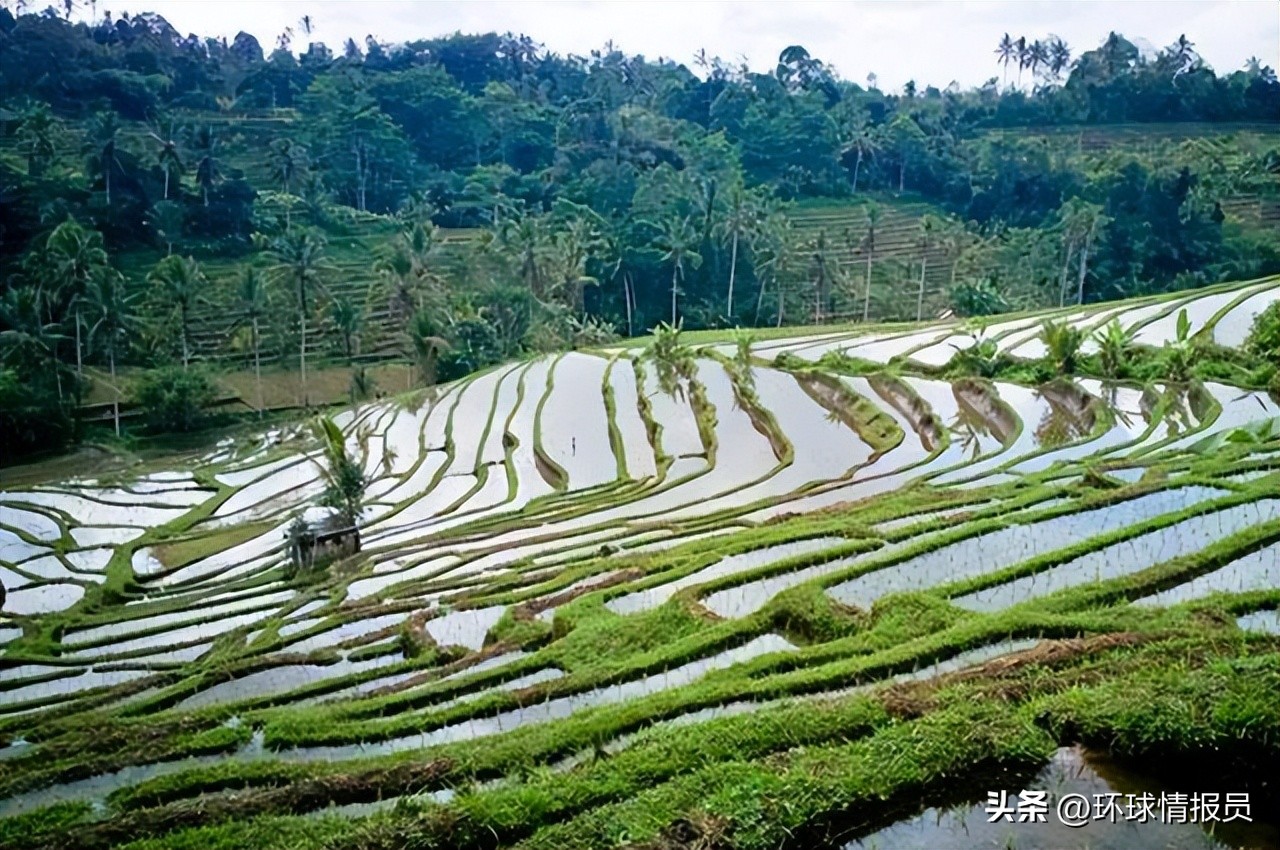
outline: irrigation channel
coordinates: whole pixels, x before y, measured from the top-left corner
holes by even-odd
[[[306,423],[225,439],[204,450],[62,478],[24,469],[20,484],[0,480],[0,847],[804,847],[1277,847],[1271,769],[1280,762],[1280,434],[1280,403],[1265,391],[1215,382],[1134,382],[1062,377],[1037,385],[941,375],[958,346],[983,338],[1015,360],[1042,357],[1035,315],[971,328],[952,323],[762,340],[748,366],[730,345],[706,345],[673,377],[640,349],[576,352],[500,367],[445,387],[344,410],[334,417],[368,480],[359,553],[310,572],[289,568],[287,527],[323,490],[323,454]],[[1252,795],[1250,822],[1098,821],[1084,830],[987,820],[986,793],[1126,794],[1230,791]],[[1179,325],[1220,346],[1241,346],[1254,316],[1280,294],[1277,280],[1055,314],[1090,331],[1116,319],[1147,347],[1176,341]],[[844,371],[840,354],[886,367]]]

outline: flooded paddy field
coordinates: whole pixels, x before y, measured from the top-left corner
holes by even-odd
[[[1280,401],[1256,386],[1064,376],[1036,383],[947,372],[950,353],[975,329],[950,321],[759,342],[745,367],[727,344],[696,350],[671,374],[649,351],[579,352],[506,365],[446,387],[366,404],[333,417],[367,484],[359,550],[307,571],[294,565],[287,535],[296,514],[315,506],[327,469],[322,449],[303,427],[287,442],[257,434],[169,467],[0,488],[0,848],[605,848],[994,847],[1236,848],[1277,846],[1272,770],[1280,761],[1280,498],[1277,494]],[[1252,821],[1058,824],[987,820],[988,792],[1007,799],[1228,791],[1250,795]],[[1059,313],[1086,328],[1117,317],[1149,348],[1177,336],[1178,311],[1188,309],[1195,333],[1229,346],[1278,288],[1265,280],[1231,289]],[[1015,361],[1035,360],[1037,316],[1018,317],[980,329]]]

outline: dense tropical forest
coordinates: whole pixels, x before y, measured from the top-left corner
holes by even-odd
[[[73,5],[37,12],[10,3],[0,16],[0,457],[62,447],[96,426],[117,436],[132,429],[188,431],[231,393],[217,375],[250,375],[240,399],[248,410],[335,401],[332,374],[321,392],[318,373],[342,365],[338,399],[402,390],[377,363],[410,361],[395,380],[430,385],[527,352],[564,350],[646,332],[660,321],[688,329],[982,315],[1186,289],[1280,271],[1274,235],[1280,172],[1280,81],[1258,60],[1234,70],[1209,68],[1188,38],[1153,53],[1114,32],[1099,46],[1071,46],[1054,37],[1004,35],[994,46],[991,81],[976,89],[908,84],[898,93],[846,79],[798,45],[783,50],[774,69],[762,73],[702,54],[687,63],[627,55],[609,44],[585,56],[557,56],[527,36],[464,33],[402,44],[348,41],[336,49],[311,40],[308,16],[266,48],[244,32],[231,41],[181,34],[160,16],[93,13],[93,23],[73,19]],[[300,377],[300,394],[276,399],[274,373]]]

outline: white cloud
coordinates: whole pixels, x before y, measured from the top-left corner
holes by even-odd
[[[461,32],[510,31],[527,34],[556,52],[583,54],[611,39],[624,51],[690,63],[698,48],[731,61],[743,56],[755,70],[769,69],[784,46],[799,44],[837,68],[845,78],[861,82],[872,71],[884,87],[897,88],[909,79],[943,86],[953,80],[970,87],[1000,73],[992,51],[1002,32],[1033,38],[1059,34],[1077,53],[1098,46],[1111,29],[1162,46],[1187,33],[1205,60],[1221,72],[1237,69],[1253,54],[1272,66],[1280,65],[1280,20],[1274,0],[1048,0],[948,2],[920,0],[749,2],[588,2],[584,0],[429,2],[402,0],[148,0],[99,0],[98,11],[158,11],[183,33],[232,37],[241,29],[253,33],[269,50],[278,34],[308,14],[317,24],[314,37],[337,49],[348,36],[361,42],[367,33],[389,43]],[[294,46],[308,40],[299,34]]]

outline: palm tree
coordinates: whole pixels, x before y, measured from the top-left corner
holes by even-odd
[[[740,241],[750,233],[758,223],[759,211],[754,196],[739,184],[729,192],[727,209],[718,227],[721,237],[728,240],[730,244],[730,266],[726,299],[725,316],[732,321],[733,311],[733,300]]]
[[[1048,64],[1049,58],[1048,52],[1044,44],[1040,40],[1036,40],[1028,47],[1027,56],[1028,65],[1032,72],[1033,79],[1042,67]]]
[[[1062,38],[1054,36],[1049,45],[1049,68],[1054,79],[1058,79],[1063,71],[1071,65],[1071,52],[1066,42]]]
[[[342,520],[352,526],[358,524],[362,510],[362,504],[368,481],[361,466],[347,452],[345,438],[341,430],[332,419],[321,415],[313,424],[313,431],[320,441],[325,458],[325,463],[316,462],[326,485],[321,500],[324,505],[337,509]]]
[[[867,226],[867,231],[863,244],[866,254],[864,297],[862,320],[865,324],[869,319],[869,310],[871,299],[872,267],[876,243],[876,229],[881,217],[881,210],[879,204],[873,201],[866,204],[865,211]]]
[[[1018,73],[1016,87],[1020,89],[1020,83],[1022,71],[1026,68],[1029,63],[1029,54],[1027,41],[1025,37],[1020,37],[1014,44],[1014,50],[1018,65]]]
[[[152,130],[149,135],[160,145],[157,155],[157,161],[164,174],[164,200],[169,200],[171,179],[180,174],[185,169],[179,153],[177,143],[174,137],[174,128],[171,122],[167,133],[164,137]]]
[[[268,161],[273,179],[280,184],[282,192],[287,195],[293,194],[293,183],[308,171],[308,156],[307,149],[288,138],[282,138],[272,142],[268,154]],[[287,198],[285,204],[286,230],[291,227],[291,204]]]
[[[263,276],[255,267],[246,267],[242,272],[236,294],[238,305],[244,320],[248,322],[251,332],[251,343],[254,361],[256,399],[258,412],[262,415],[264,403],[261,380],[260,353],[261,338],[260,331],[260,322],[266,316],[268,307],[268,294]]]
[[[138,296],[127,294],[123,277],[118,274],[107,274],[100,276],[91,283],[87,295],[90,317],[94,320],[89,329],[89,342],[92,347],[96,341],[107,356],[113,396],[113,416],[115,435],[119,436],[121,432],[120,425],[119,399],[121,395],[116,372],[117,352],[138,329],[139,321],[133,305]]]
[[[166,246],[167,254],[172,255],[174,243],[182,239],[185,222],[184,206],[179,202],[162,200],[155,203],[150,212],[147,222],[155,230],[156,234]]]
[[[838,275],[838,269],[832,257],[825,228],[822,228],[809,247],[810,259],[810,271],[813,277],[815,298],[814,311],[814,323],[819,324],[827,317],[830,307],[832,286]]]
[[[54,138],[57,132],[57,125],[48,105],[38,102],[25,111],[17,128],[17,137],[20,147],[26,152],[28,164],[28,174],[32,177],[41,177],[48,166],[53,163],[56,153]]]
[[[670,263],[672,268],[671,289],[671,324],[674,328],[678,322],[678,301],[679,285],[683,278],[686,264],[696,269],[702,263],[702,256],[694,249],[698,242],[698,236],[688,217],[683,217],[673,214],[661,222],[659,235],[655,238],[654,245],[658,250],[663,251],[662,261]]]
[[[557,297],[577,315],[585,313],[585,286],[598,285],[599,281],[587,273],[587,265],[591,258],[604,247],[603,240],[588,216],[575,216],[556,235],[552,243],[552,258],[555,271],[553,278],[555,290],[551,294]]]
[[[447,350],[449,346],[447,340],[437,334],[434,320],[427,310],[420,310],[414,314],[407,327],[406,331],[419,371],[420,379],[424,386],[433,386],[436,380],[436,370],[440,354]]]
[[[325,242],[323,237],[307,229],[291,230],[271,241],[268,254],[274,261],[273,270],[280,279],[289,283],[294,289],[297,299],[300,332],[299,351],[300,374],[303,408],[309,407],[306,366],[306,340],[308,312],[308,297],[312,288],[323,285],[323,278],[332,267],[325,258]]]
[[[1014,57],[1016,52],[1015,45],[1008,32],[1005,32],[999,42],[995,51],[998,57],[998,62],[1003,65],[1004,75],[1003,83],[1007,86],[1007,67]]]
[[[361,328],[364,318],[363,309],[348,297],[342,297],[334,300],[331,306],[331,318],[342,339],[343,343],[345,358],[348,364],[352,364],[354,353],[354,341]]]
[[[1078,246],[1077,304],[1083,304],[1084,290],[1090,252],[1093,242],[1111,220],[1103,214],[1101,206],[1075,198],[1068,200],[1059,213],[1069,252],[1072,246]]]
[[[856,154],[854,175],[852,181],[852,191],[856,194],[861,166],[865,160],[873,156],[881,149],[882,145],[877,129],[864,119],[852,125],[843,152]]]
[[[551,239],[551,233],[546,217],[526,212],[514,217],[508,217],[495,226],[497,243],[511,259],[515,266],[517,275],[527,290],[540,299],[545,299],[547,286],[546,259]]]
[[[69,218],[57,227],[49,236],[46,242],[44,256],[50,289],[47,298],[56,292],[60,301],[66,304],[74,324],[77,375],[83,375],[82,336],[81,338],[83,300],[91,281],[103,275],[114,273],[109,265],[101,234],[85,228],[73,219]]]
[[[921,252],[921,262],[917,304],[917,321],[922,320],[923,310],[923,302],[926,278],[927,262],[927,253],[932,244],[934,233],[937,228],[937,221],[934,216],[927,214],[921,217],[919,224],[918,242]]]
[[[192,311],[199,305],[208,302],[205,294],[208,282],[198,263],[192,257],[170,256],[162,258],[148,277],[148,282],[157,287],[179,316],[182,348],[183,369],[188,369],[191,355],[190,334],[190,319]]]
[[[7,358],[25,365],[29,370],[52,369],[57,383],[59,401],[63,399],[62,384],[63,364],[56,354],[58,345],[63,338],[57,331],[57,324],[51,321],[46,322],[42,314],[44,298],[38,288],[28,285],[11,287],[0,299],[0,325],[6,329],[0,331],[0,346]]]
[[[778,327],[783,323],[784,293],[780,282],[790,274],[799,261],[802,245],[790,221],[780,210],[774,209],[762,219],[756,238],[752,240],[753,264],[760,282],[757,298],[754,323],[758,325],[767,288],[771,283],[777,291],[778,308],[777,315]]]
[[[118,135],[120,126],[115,113],[108,111],[96,114],[92,134],[93,141],[87,151],[89,155],[89,167],[101,175],[104,187],[106,205],[110,208],[112,198],[111,194],[113,173],[122,169],[117,153]]]
[[[196,167],[195,178],[202,191],[203,203],[205,207],[209,207],[209,193],[221,175],[218,162],[216,158],[217,139],[211,128],[206,125],[197,132],[194,145],[196,154],[198,158]]]
[[[307,149],[289,138],[283,138],[272,141],[268,154],[268,160],[273,179],[278,183],[285,194],[291,194],[294,181],[307,169]]]
[[[375,269],[384,281],[382,292],[387,301],[393,320],[402,326],[423,303],[424,298],[430,301],[438,300],[442,294],[440,290],[442,281],[433,268],[439,245],[438,228],[428,223],[415,223],[408,226],[391,244],[390,252],[375,263]]]

